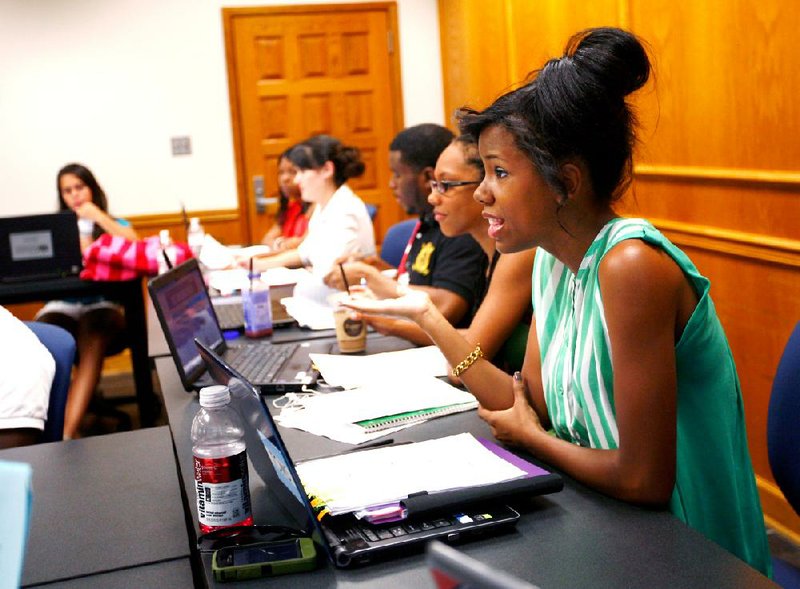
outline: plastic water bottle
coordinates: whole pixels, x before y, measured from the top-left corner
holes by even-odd
[[[198,259],[202,248],[205,237],[205,233],[198,217],[191,217],[189,227],[187,233],[187,241],[190,249],[194,257]]]
[[[193,421],[191,431],[198,518],[201,533],[207,533],[218,529],[232,526],[253,525],[249,489],[249,481],[244,434],[244,424],[240,415],[230,405],[230,390],[224,386],[209,386],[200,391],[200,409]]]
[[[161,251],[158,260],[158,273],[162,274],[168,271],[174,266],[177,259],[177,253],[174,246],[168,229],[164,229],[159,231],[159,239]]]

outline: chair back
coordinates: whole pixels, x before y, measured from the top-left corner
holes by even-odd
[[[56,368],[50,394],[47,419],[41,441],[48,442],[59,441],[63,439],[64,416],[67,398],[71,380],[72,367],[76,351],[76,344],[72,335],[66,330],[55,325],[32,321],[25,321],[26,325],[31,329],[41,342],[48,350],[55,360]]]
[[[405,248],[417,223],[417,219],[409,219],[395,224],[389,227],[382,243],[380,257],[389,264],[396,267],[400,264]]]
[[[795,327],[785,347],[774,378],[768,410],[767,431],[768,457],[775,481],[796,513],[800,514],[800,321]]]

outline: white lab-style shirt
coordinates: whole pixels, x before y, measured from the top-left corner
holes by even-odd
[[[0,306],[0,387],[0,429],[30,428],[43,430],[47,415],[50,391],[55,371],[55,361],[49,352],[29,328],[4,308]]]
[[[330,200],[323,206],[317,205],[310,219],[306,236],[298,248],[298,252],[304,264],[312,266],[312,272],[319,277],[328,273],[337,259],[343,256],[350,255],[366,256],[376,254],[376,249],[373,225],[364,202],[344,183],[334,193]]]

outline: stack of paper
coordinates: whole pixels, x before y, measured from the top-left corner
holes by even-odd
[[[199,258],[200,262],[209,269],[216,270],[237,267],[240,260],[246,260],[250,257],[270,252],[270,247],[264,245],[256,245],[243,248],[237,247],[229,247],[223,245],[209,234],[206,232],[203,242]]]
[[[419,348],[361,356],[351,356],[320,354],[310,354],[311,359],[329,385],[350,388],[369,383],[384,383],[388,381],[402,381],[412,377],[430,376],[431,377],[447,376],[447,361],[436,345]]]
[[[261,280],[265,282],[270,286],[274,286],[294,284],[311,279],[312,275],[306,268],[296,268],[292,269],[280,267],[278,268],[271,268],[261,273]]]
[[[355,389],[306,397],[302,400],[302,408],[285,409],[275,419],[283,426],[303,430],[339,441],[356,444],[380,437],[422,421],[442,415],[477,408],[477,402],[471,394],[433,377],[416,377],[365,385]],[[379,422],[376,427],[371,422]]]
[[[451,490],[488,485],[521,478],[527,475],[524,471],[494,453],[469,434],[459,434],[439,439],[345,454],[301,463],[296,467],[306,492],[326,508],[331,515],[354,512],[374,506],[383,505],[402,500],[415,493],[426,492],[430,494]]]
[[[281,302],[285,307],[288,313],[296,320],[299,325],[307,327],[313,330],[334,329],[335,325],[333,314],[334,308],[328,299],[342,292],[328,287],[319,279],[306,271],[306,275],[299,279],[295,285],[292,297],[282,298]]]

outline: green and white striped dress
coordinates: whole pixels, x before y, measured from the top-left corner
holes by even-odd
[[[678,383],[676,482],[669,509],[684,521],[767,575],[771,569],[763,518],[748,450],[740,385],[730,349],[709,294],[709,281],[700,274],[689,258],[645,220],[616,218],[609,222],[599,233],[585,255],[576,275],[541,247],[537,252],[533,272],[533,305],[541,357],[544,394],[551,423],[558,437],[590,448],[617,449],[619,442],[615,406],[611,349],[598,276],[599,266],[606,253],[625,239],[638,239],[657,246],[669,254],[691,281],[700,299],[675,349]]]

